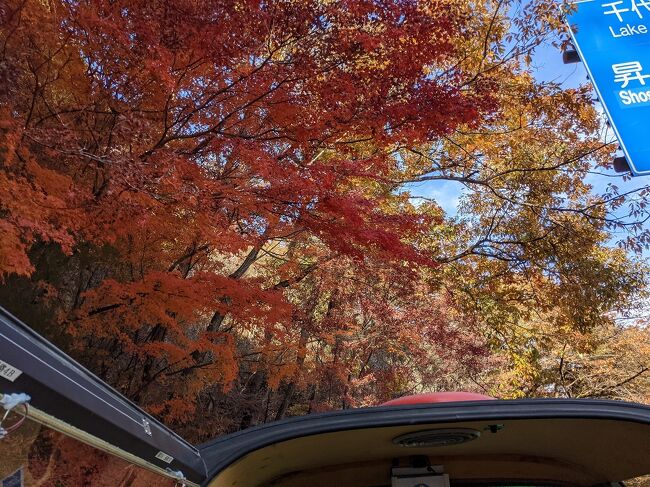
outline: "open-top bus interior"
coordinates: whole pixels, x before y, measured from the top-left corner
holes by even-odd
[[[433,485],[445,487],[444,483],[434,483],[432,478],[445,474],[452,485],[498,484],[509,485],[564,485],[591,486],[638,477],[650,472],[650,427],[628,422],[564,419],[531,419],[521,420],[463,422],[446,425],[427,425],[356,429],[297,438],[270,445],[250,453],[220,472],[210,485],[217,487],[270,485],[286,487],[311,486],[365,487]],[[402,473],[410,468],[414,470],[409,475]]]
[[[601,486],[627,481],[635,487],[644,486],[642,477],[650,474],[650,406],[616,401],[559,399],[497,400],[460,399],[434,404],[427,398],[422,402],[392,402],[388,405],[307,415],[260,425],[215,439],[203,445],[192,445],[0,308],[0,405],[5,409],[0,426],[0,483],[2,487],[39,486],[74,487],[81,485],[141,487],[174,485],[224,487],[271,486],[402,487]]]

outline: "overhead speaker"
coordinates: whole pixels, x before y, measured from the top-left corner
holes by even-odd
[[[408,433],[397,437],[393,439],[393,443],[408,448],[437,447],[448,446],[465,443],[476,439],[480,437],[480,431],[466,428],[451,428],[447,429],[431,429]]]

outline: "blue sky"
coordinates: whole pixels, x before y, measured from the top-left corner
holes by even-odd
[[[542,81],[552,81],[560,83],[566,87],[576,87],[588,81],[587,74],[583,64],[579,63],[567,65],[563,64],[561,52],[549,43],[539,47],[533,59],[532,68],[536,78]],[[457,214],[457,207],[463,192],[462,184],[452,181],[431,181],[413,185],[409,188],[414,195],[422,196],[435,199],[448,215],[453,216]],[[638,177],[627,179],[611,170],[599,170],[601,175],[593,174],[587,175],[587,182],[592,185],[596,193],[602,193],[610,182],[617,185],[621,193],[636,188],[644,186],[650,183],[650,177]],[[622,235],[612,235],[611,244],[615,245]],[[650,262],[650,252],[645,251],[643,257]]]

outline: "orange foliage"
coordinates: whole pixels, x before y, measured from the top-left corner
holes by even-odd
[[[476,375],[489,359],[478,311],[499,286],[489,283],[468,298],[464,280],[474,276],[477,290],[492,272],[504,289],[508,281],[532,283],[538,275],[558,297],[569,295],[535,266],[560,266],[549,248],[559,248],[570,265],[603,241],[601,230],[556,236],[583,221],[562,225],[544,220],[551,210],[536,210],[537,198],[555,208],[558,192],[587,197],[580,184],[562,186],[543,162],[538,174],[528,170],[533,141],[545,147],[562,134],[572,139],[561,147],[593,144],[594,117],[583,110],[585,91],[564,97],[567,110],[556,108],[552,92],[530,88],[515,59],[498,60],[505,16],[477,3],[477,15],[469,15],[467,3],[451,0],[381,2],[368,0],[261,2],[237,0],[9,0],[0,7],[2,27],[0,65],[0,275],[22,311],[40,310],[34,325],[122,392],[195,441],[257,422],[309,411],[374,404],[422,386],[452,387]],[[467,204],[479,207],[477,219],[495,232],[470,245],[478,233],[463,222],[446,221],[439,205],[413,203],[403,186],[432,171],[482,188]],[[502,216],[507,192],[532,199],[509,220]],[[507,96],[516,97],[534,119],[522,137],[522,114],[503,108]],[[504,153],[526,160],[520,171],[501,168]],[[580,284],[592,278],[594,265],[582,260]],[[484,306],[486,314],[511,306],[505,291],[498,306]],[[495,143],[481,140],[492,129],[500,134]],[[419,147],[430,145],[435,158],[422,156]],[[510,269],[485,263],[491,255]],[[450,264],[471,255],[465,268]],[[577,135],[573,124],[593,125]],[[585,304],[576,315],[594,311]]]
[[[354,358],[339,354],[343,342],[357,340],[359,330],[351,307],[335,320],[332,313],[321,320],[317,292],[332,292],[341,286],[318,267],[324,262],[368,272],[373,261],[398,274],[417,265],[435,266],[434,256],[414,242],[436,220],[425,215],[391,209],[397,194],[361,189],[384,183],[396,162],[386,150],[398,143],[420,143],[448,133],[460,124],[473,125],[496,109],[488,84],[479,81],[466,88],[452,82],[463,77],[461,66],[433,79],[428,67],[443,62],[455,50],[451,39],[459,35],[467,16],[453,2],[442,0],[426,11],[409,2],[383,4],[352,0],[341,6],[311,0],[273,5],[236,1],[141,1],[45,2],[30,0],[3,6],[3,56],[0,128],[2,139],[0,276],[30,276],[43,270],[37,259],[61,263],[42,289],[54,310],[53,328],[63,332],[70,351],[130,397],[174,424],[189,424],[201,399],[214,404],[216,391],[229,391],[244,370],[274,393],[284,384],[307,384],[311,379],[368,384],[367,371],[349,380],[351,363],[377,345],[368,336],[358,343]],[[394,343],[388,353],[400,356],[413,340],[400,333],[397,316],[385,332]],[[354,293],[345,299],[364,309],[375,305]],[[318,371],[313,360],[334,360]],[[302,306],[312,300],[310,316]],[[393,313],[387,307],[371,313]]]

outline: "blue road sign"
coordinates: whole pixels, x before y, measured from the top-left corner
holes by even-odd
[[[586,67],[596,91],[619,141],[633,174],[638,175],[650,174],[650,0],[585,0],[574,3],[576,8],[568,17],[574,43]]]

